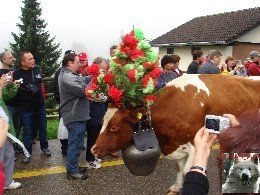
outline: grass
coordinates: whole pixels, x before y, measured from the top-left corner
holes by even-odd
[[[57,138],[57,134],[59,122],[58,118],[54,119],[50,119],[52,120],[48,119],[47,122],[47,138],[50,139],[55,139]]]

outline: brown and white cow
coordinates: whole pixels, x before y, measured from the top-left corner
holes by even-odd
[[[248,110],[258,110],[260,106],[260,81],[252,80],[235,76],[219,75],[188,75],[188,74],[171,81],[167,85],[157,97],[155,104],[151,107],[152,115],[152,124],[159,142],[163,155],[167,158],[177,160],[177,170],[178,170],[176,182],[169,188],[170,192],[178,192],[183,184],[183,177],[190,169],[194,155],[194,147],[192,144],[195,134],[204,124],[204,119],[206,114],[222,115],[226,113],[232,114],[236,116]],[[130,110],[120,108],[120,109],[110,106],[105,114],[103,126],[95,145],[92,149],[93,154],[99,157],[125,148],[131,144],[133,135],[132,128],[133,124],[138,122],[137,113],[140,112],[145,114],[146,110],[143,108],[138,108]]]

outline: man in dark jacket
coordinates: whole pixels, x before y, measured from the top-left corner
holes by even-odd
[[[32,154],[32,132],[34,128],[34,120],[39,121],[38,126],[40,138],[40,143],[41,149],[45,156],[50,157],[51,154],[48,148],[47,133],[46,129],[47,129],[46,109],[44,103],[44,101],[41,89],[42,81],[41,73],[39,67],[35,66],[35,61],[32,54],[27,51],[21,53],[19,61],[20,61],[21,68],[15,71],[13,75],[15,81],[16,80],[23,79],[23,83],[21,83],[20,87],[17,94],[18,104],[21,110],[21,120],[22,120],[24,135],[23,142],[27,150]],[[25,156],[22,163],[28,164],[31,159]]]
[[[206,63],[200,66],[198,70],[198,74],[220,74],[220,71],[218,67],[219,63],[220,63],[222,54],[218,51],[216,50],[212,50],[214,51],[211,51],[208,57],[209,59]]]
[[[200,65],[203,63],[204,59],[203,52],[200,50],[196,50],[192,52],[193,60],[189,66],[187,70],[187,74],[198,74],[197,72]]]

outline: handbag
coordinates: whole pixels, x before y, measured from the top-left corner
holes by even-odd
[[[68,131],[65,125],[64,124],[63,119],[61,116],[59,123],[57,137],[57,139],[68,139]]]

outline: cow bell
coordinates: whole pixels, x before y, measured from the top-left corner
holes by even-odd
[[[133,175],[140,176],[146,176],[152,174],[155,169],[159,159],[161,152],[159,145],[156,147],[149,148],[145,150],[142,151],[137,149],[134,143],[134,141],[130,146],[122,151],[122,157],[125,164],[128,169]]]

